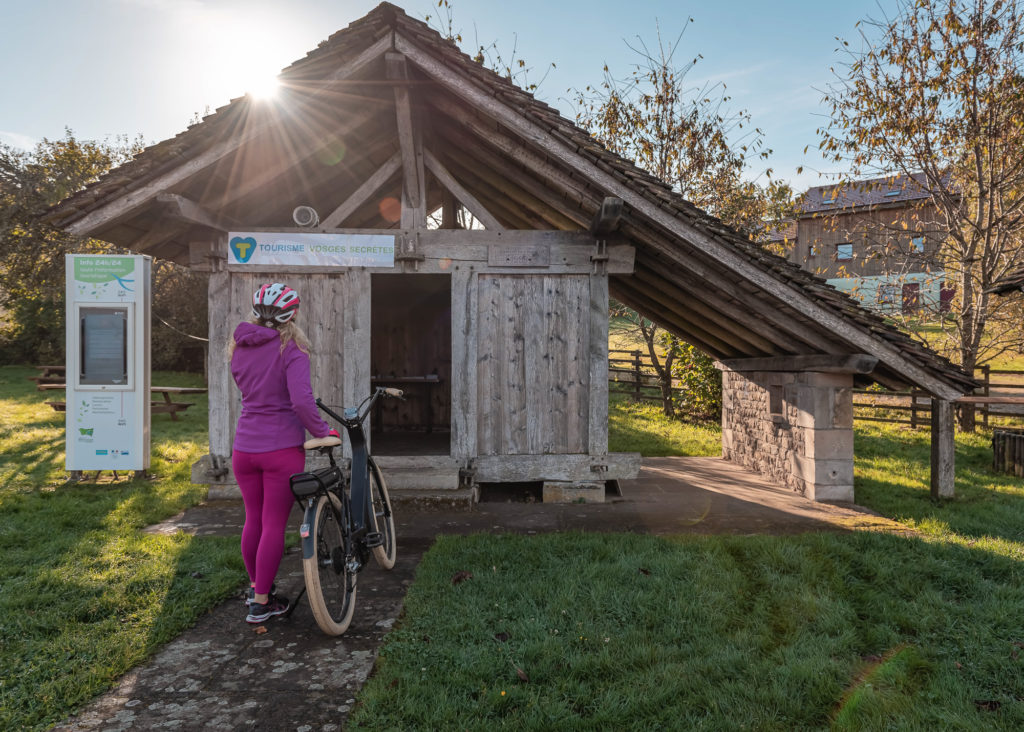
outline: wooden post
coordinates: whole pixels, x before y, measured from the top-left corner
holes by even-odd
[[[918,418],[917,399],[917,391],[912,388],[910,393],[911,405],[911,425],[912,429],[916,430],[918,426],[917,422]]]
[[[635,401],[640,402],[642,398],[641,381],[642,377],[641,366],[641,353],[639,350],[635,350],[631,353],[633,354],[634,370],[634,397]]]
[[[991,369],[990,365],[986,364],[982,366],[983,376],[983,393],[985,397],[990,397],[990,377]],[[990,406],[987,401],[982,404],[983,425],[987,428],[989,424],[989,414]]]
[[[452,274],[451,288],[452,324],[451,417],[451,456],[466,462],[477,455],[477,368],[477,278],[472,269],[464,265],[458,265]]]
[[[955,473],[954,406],[951,401],[933,398],[931,408],[931,494],[933,498],[950,498],[954,497]]]
[[[590,401],[588,411],[588,453],[592,455],[605,455],[608,451],[608,330],[609,286],[606,263],[600,263],[597,271],[590,276],[589,309],[589,381]]]

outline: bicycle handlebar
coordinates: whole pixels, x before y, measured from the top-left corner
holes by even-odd
[[[353,427],[365,420],[377,399],[381,396],[385,396],[403,399],[404,392],[400,389],[389,387],[376,387],[373,394],[354,409],[344,409],[346,415],[351,411],[355,412],[354,416],[340,416],[333,411],[317,397],[315,401],[317,407],[342,425],[348,427]]]

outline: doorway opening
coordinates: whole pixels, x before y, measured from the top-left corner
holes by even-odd
[[[375,455],[450,455],[451,425],[451,277],[446,274],[406,274],[373,274],[371,280],[371,386],[395,386],[405,392],[405,401],[393,399],[379,400],[371,417],[373,449]]]

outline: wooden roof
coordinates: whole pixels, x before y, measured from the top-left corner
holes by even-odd
[[[153,146],[52,210],[50,221],[76,234],[89,235],[162,258],[187,262],[189,244],[224,229],[290,227],[292,209],[300,203],[330,212],[372,178],[385,181],[381,191],[330,225],[351,228],[397,227],[383,218],[377,202],[382,194],[401,198],[402,171],[393,161],[400,152],[395,86],[407,89],[423,146],[433,164],[425,195],[431,211],[454,185],[476,201],[507,229],[587,229],[606,196],[624,200],[624,214],[616,237],[636,248],[635,274],[611,277],[611,296],[633,307],[708,354],[722,360],[793,355],[866,353],[879,359],[871,378],[891,387],[916,386],[949,400],[975,387],[972,378],[813,275],[763,249],[683,199],[666,184],[609,151],[558,112],[470,58],[426,25],[385,2],[283,71],[280,102],[266,106],[238,98],[175,137]],[[386,68],[385,53],[404,55],[410,75],[398,81]]]
[[[930,201],[931,194],[926,187],[925,177],[922,173],[911,176],[899,175],[811,187],[800,198],[797,215],[802,218],[816,215],[848,213],[868,207],[874,207],[898,205],[905,206],[912,202],[921,203]]]

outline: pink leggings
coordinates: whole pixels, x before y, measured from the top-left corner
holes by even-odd
[[[233,452],[232,463],[234,474],[242,494],[245,510],[245,522],[241,539],[241,551],[245,565],[256,594],[264,594],[270,591],[282,558],[287,521],[295,500],[289,488],[289,476],[304,470],[305,453],[301,445],[264,453]]]

